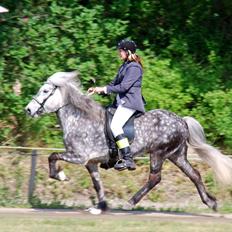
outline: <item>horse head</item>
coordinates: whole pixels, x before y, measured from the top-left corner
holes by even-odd
[[[64,86],[78,76],[78,72],[77,71],[73,71],[71,72],[58,72],[49,77],[47,80],[39,90],[38,92],[29,103],[26,107],[25,109],[28,115],[32,117],[37,117],[41,115],[42,114],[54,112],[58,111],[60,108],[67,104],[67,98],[64,97],[64,91],[62,91],[62,87]]]

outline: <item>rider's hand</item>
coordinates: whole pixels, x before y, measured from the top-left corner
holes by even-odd
[[[91,95],[95,93],[95,88],[93,87],[89,88],[87,91],[88,95]]]
[[[94,87],[96,88],[92,87],[88,89],[88,95],[91,95],[95,93],[102,94],[100,93],[105,93],[106,95],[106,87]]]
[[[95,87],[95,92],[99,94],[104,93],[106,93],[106,87]]]

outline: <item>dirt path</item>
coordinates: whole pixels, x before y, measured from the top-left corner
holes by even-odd
[[[69,217],[75,217],[88,220],[93,220],[99,218],[103,218],[108,219],[112,218],[121,220],[120,218],[131,220],[150,220],[161,221],[194,222],[219,222],[217,223],[232,222],[232,214],[222,214],[214,213],[210,214],[202,213],[196,214],[167,212],[151,211],[131,211],[115,210],[111,210],[106,213],[99,215],[93,215],[83,210],[77,210],[55,209],[36,209],[14,208],[0,208],[0,215],[9,215],[23,217],[21,216],[32,217],[62,217],[60,218]]]

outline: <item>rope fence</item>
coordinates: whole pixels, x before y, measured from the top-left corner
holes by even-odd
[[[13,150],[36,150],[38,151],[40,150],[44,151],[42,150],[47,151],[65,151],[65,149],[63,148],[48,148],[34,147],[30,147],[14,146],[0,146],[0,149]]]
[[[33,151],[36,151],[37,154],[37,151],[65,151],[65,149],[63,148],[52,148],[36,147],[31,147],[15,146],[0,146],[0,150],[25,150],[32,151],[33,154]],[[188,154],[188,159],[191,160],[202,161],[198,156],[191,151]],[[135,160],[148,160],[149,158],[149,156],[145,155],[147,156],[139,156],[135,157]]]
[[[53,148],[37,147],[31,147],[15,146],[0,146],[0,150],[20,150],[37,151],[65,151],[65,149],[63,148]],[[188,159],[191,160],[196,160],[201,161],[201,159],[195,154],[191,151],[188,154]],[[147,160],[150,158],[146,155],[147,156],[139,156],[135,157],[135,160],[143,160],[141,159]]]

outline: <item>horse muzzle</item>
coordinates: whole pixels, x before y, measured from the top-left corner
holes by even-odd
[[[25,111],[28,116],[33,117],[37,117],[39,116],[44,112],[43,107],[42,107],[38,104],[37,103],[32,101],[33,102],[31,102],[25,107]]]

